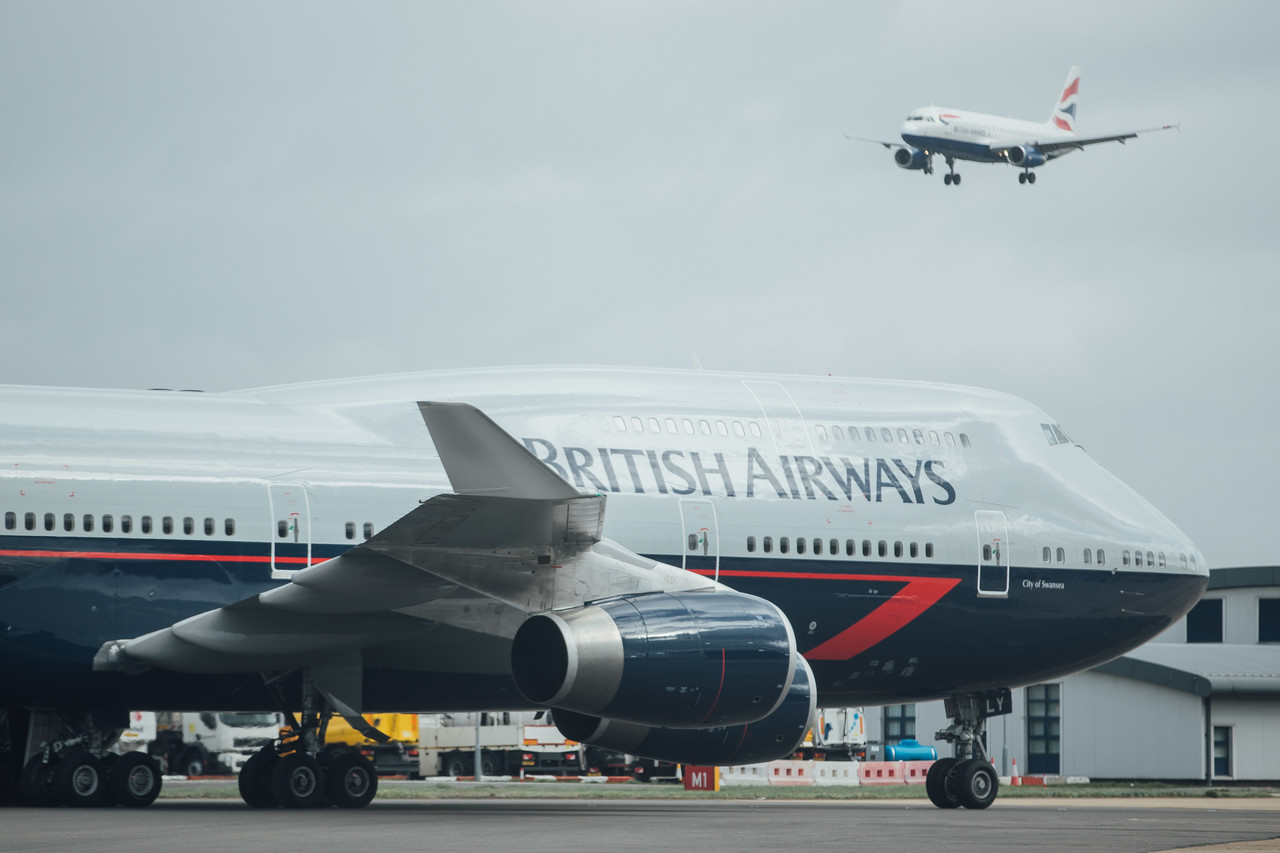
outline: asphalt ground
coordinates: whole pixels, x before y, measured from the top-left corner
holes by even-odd
[[[0,851],[126,850],[135,853],[173,853],[197,844],[200,849],[319,851],[554,851],[558,853],[647,850],[741,853],[748,851],[885,851],[891,853],[1012,850],[1129,853],[1195,848],[1225,851],[1280,851],[1280,799],[1004,800],[983,811],[942,811],[918,800],[799,801],[750,800],[384,799],[361,810],[254,810],[233,799],[163,799],[145,809],[0,808]]]

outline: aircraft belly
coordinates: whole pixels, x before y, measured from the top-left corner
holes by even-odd
[[[994,154],[986,143],[969,142],[957,139],[903,134],[903,139],[909,145],[941,155],[952,156],[966,160],[985,162],[1002,162],[1003,158]]]

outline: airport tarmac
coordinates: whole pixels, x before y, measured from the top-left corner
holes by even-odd
[[[160,800],[146,810],[4,808],[0,813],[4,851],[127,850],[131,853],[170,853],[186,844],[230,850],[266,849],[376,853],[441,849],[473,851],[510,850],[570,853],[664,849],[728,853],[796,851],[891,851],[895,853],[1012,850],[1133,853],[1195,848],[1223,851],[1280,851],[1280,800],[1171,801],[1009,800],[984,811],[942,811],[917,801],[814,801],[440,800],[383,800],[363,810],[252,810],[237,800],[174,800]]]

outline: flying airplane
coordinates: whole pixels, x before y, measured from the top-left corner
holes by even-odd
[[[911,112],[902,125],[900,143],[849,136],[854,140],[875,142],[893,151],[894,160],[899,167],[933,174],[932,158],[935,154],[943,157],[949,169],[943,180],[946,185],[959,185],[961,177],[955,170],[956,159],[986,163],[1004,162],[1021,169],[1018,177],[1020,184],[1035,183],[1036,174],[1033,169],[1061,156],[1089,145],[1114,141],[1122,143],[1143,133],[1180,127],[1174,124],[1099,136],[1076,136],[1076,125],[1079,94],[1080,67],[1072,67],[1049,119],[1042,123],[935,106],[922,107]]]
[[[934,763],[925,788],[939,807],[986,808],[997,796],[998,778],[981,745],[987,718],[1010,712],[1011,688],[1043,682],[1112,659],[1159,634],[1192,607],[1208,583],[1205,559],[1181,530],[1094,461],[1041,409],[1009,395],[974,388],[896,381],[586,367],[462,370],[288,385],[219,393],[0,386],[3,495],[0,568],[0,778],[28,804],[146,806],[160,792],[160,767],[146,754],[108,755],[131,710],[285,711],[299,737],[261,749],[239,773],[241,797],[253,807],[365,806],[377,793],[373,766],[354,752],[320,765],[324,725],[336,714],[363,728],[363,710],[427,712],[546,709],[569,738],[639,755],[693,764],[747,764],[790,756],[808,729],[815,705],[873,705],[946,699],[955,755]]]

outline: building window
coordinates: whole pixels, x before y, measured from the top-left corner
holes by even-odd
[[[885,744],[896,743],[903,740],[916,738],[916,706],[912,704],[884,706],[883,729],[883,740]]]
[[[1258,643],[1280,643],[1280,598],[1263,598],[1258,601],[1258,620],[1259,626]]]
[[[1195,605],[1186,617],[1187,643],[1223,643],[1223,620],[1224,603],[1223,599],[1203,599]]]
[[[1026,688],[1027,710],[1028,762],[1028,773],[1054,775],[1060,773],[1061,699],[1061,684],[1043,684]]]
[[[1213,776],[1218,777],[1232,777],[1232,734],[1231,727],[1223,726],[1215,726],[1213,741]]]

